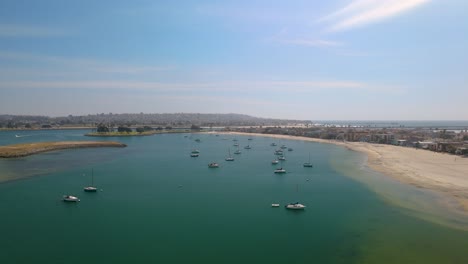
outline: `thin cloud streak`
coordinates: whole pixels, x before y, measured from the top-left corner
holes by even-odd
[[[431,0],[355,0],[343,8],[336,11],[320,19],[321,22],[328,21],[326,22],[332,21],[332,25],[327,30],[332,32],[337,31],[342,31],[376,22],[393,17],[427,3]]]
[[[103,61],[94,59],[80,58],[70,58],[55,56],[39,55],[26,53],[8,52],[0,52],[0,59],[23,61],[30,61],[39,62],[43,64],[45,63],[63,66],[70,68],[86,69],[88,71],[107,73],[134,74],[138,74],[174,70],[175,66],[153,66],[141,65],[143,66],[128,65],[116,62],[108,61]]]
[[[289,44],[301,46],[318,47],[333,47],[342,46],[343,44],[339,42],[326,40],[320,39],[287,39],[283,40],[278,41],[287,44]]]
[[[42,89],[46,88],[51,89],[113,89],[136,90],[146,90],[162,92],[187,91],[192,91],[195,89],[199,91],[210,91],[214,92],[223,91],[262,91],[290,93],[302,93],[331,90],[349,90],[375,92],[397,93],[402,91],[401,87],[395,86],[382,86],[350,81],[250,81],[243,81],[192,83],[173,83],[151,82],[127,81],[117,81],[111,80],[109,81],[13,81],[0,83],[0,89]]]
[[[45,27],[32,26],[28,25],[3,24],[2,24],[0,24],[0,37],[53,37],[66,36],[70,33],[57,29]]]

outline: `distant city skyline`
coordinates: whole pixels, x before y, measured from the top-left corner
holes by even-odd
[[[460,0],[343,0],[321,1],[180,1],[61,1],[57,0],[29,1],[4,0],[0,2],[0,114],[61,116],[103,113],[236,113],[268,118],[312,120],[468,120],[468,74],[468,13],[468,2]]]

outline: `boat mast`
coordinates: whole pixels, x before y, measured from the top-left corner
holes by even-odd
[[[91,186],[94,186],[94,178],[93,167],[92,169],[92,182]]]

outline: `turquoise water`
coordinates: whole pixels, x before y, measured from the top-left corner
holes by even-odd
[[[109,148],[72,150],[47,153],[14,160],[0,160],[0,175],[15,179],[26,176],[21,179],[0,184],[0,263],[342,263],[468,263],[468,232],[437,225],[406,213],[404,209],[387,202],[366,185],[347,176],[360,171],[363,157],[338,146],[258,137],[249,142],[246,137],[237,136],[243,153],[232,162],[223,161],[230,147],[234,151],[232,136],[199,134],[185,138],[182,134],[143,137],[107,138],[128,144],[128,148],[118,149]],[[15,138],[15,132],[0,132],[0,145],[24,142],[62,140],[90,140],[82,136],[85,131],[28,132],[28,137]],[[292,147],[294,151],[285,153],[287,160],[282,165],[289,173],[280,176],[274,173],[272,141]],[[306,205],[307,210],[300,212],[270,207],[271,203],[284,204],[298,201]],[[101,190],[97,193],[83,193],[82,188],[90,183],[90,170],[94,168],[95,184]],[[78,195],[82,201],[77,204],[66,204],[61,201],[62,194]],[[200,149],[200,158],[190,158],[189,154],[192,148]],[[303,168],[302,163],[307,161],[310,152],[314,168]],[[219,169],[209,169],[206,164],[215,161],[221,164]],[[350,166],[339,168],[335,165],[337,159],[345,161]],[[250,151],[242,149],[248,143],[253,147]]]

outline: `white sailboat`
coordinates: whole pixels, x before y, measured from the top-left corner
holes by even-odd
[[[63,197],[63,201],[66,202],[78,202],[81,200],[78,197],[70,195],[64,195]]]
[[[212,168],[218,168],[219,166],[219,164],[215,162],[213,162],[207,165],[209,166],[207,167]]]
[[[228,150],[229,156],[224,159],[227,161],[234,161],[234,159],[231,155],[230,151],[230,147]]]
[[[91,186],[84,187],[84,191],[87,192],[96,192],[97,190],[96,186],[95,188],[94,185],[94,175],[93,170],[92,168],[91,181]]]
[[[305,205],[301,204],[298,202],[294,203],[291,203],[285,206],[286,209],[295,210],[303,210],[307,207]]]
[[[310,151],[309,153],[309,161],[303,164],[304,167],[313,167],[312,163],[310,161]]]
[[[233,153],[236,154],[241,154],[242,153],[239,149],[239,147],[237,147],[237,150]]]
[[[286,173],[286,170],[281,167],[281,168],[276,169],[275,168],[274,173],[280,174],[282,174]]]
[[[303,210],[307,207],[306,206],[298,202],[294,203],[290,203],[285,206],[286,209],[293,210]],[[296,194],[298,191],[298,185],[296,185]]]
[[[286,171],[281,165],[281,167],[274,170],[274,173],[278,174],[282,174],[286,173]],[[282,166],[282,162],[281,160],[281,164]]]

